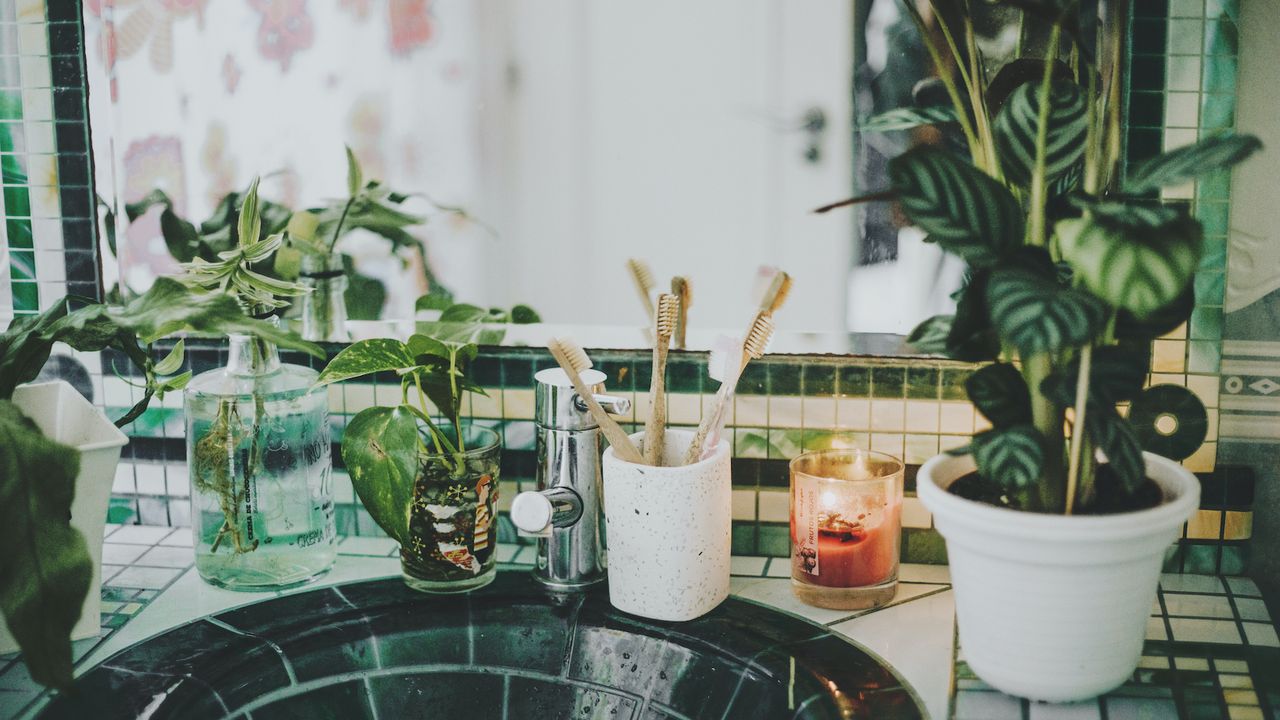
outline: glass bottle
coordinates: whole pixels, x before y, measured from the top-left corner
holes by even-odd
[[[318,255],[309,253],[303,256],[300,275],[301,282],[313,290],[301,299],[301,335],[304,339],[315,342],[349,342],[351,338],[347,329],[347,310],[345,295],[348,282],[340,255]]]
[[[284,587],[304,583],[330,570],[336,557],[327,392],[313,387],[319,373],[307,367],[280,363],[275,344],[252,336],[230,335],[228,366],[197,375],[189,384],[184,394],[196,569],[207,582],[230,589],[253,590]]]

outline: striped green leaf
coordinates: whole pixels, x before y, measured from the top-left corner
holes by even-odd
[[[1110,466],[1127,490],[1131,492],[1140,486],[1145,477],[1145,469],[1140,440],[1131,425],[1111,407],[1091,407],[1086,419],[1086,424],[1090,438],[1105,456]]]
[[[1032,419],[1030,392],[1020,373],[1013,365],[1006,363],[994,363],[978,370],[967,379],[965,385],[968,396],[978,410],[997,428],[1029,423]]]
[[[1006,428],[993,430],[974,435],[971,448],[980,475],[1007,488],[1026,488],[1039,481],[1045,460],[1042,436],[1032,425],[1018,425]]]
[[[1113,408],[1116,403],[1131,400],[1141,392],[1150,366],[1150,354],[1135,347],[1115,346],[1094,348],[1089,379],[1090,413],[1094,405]],[[1075,359],[1067,367],[1054,372],[1041,385],[1041,393],[1059,406],[1074,406],[1080,365],[1079,360]]]
[[[947,355],[947,340],[951,332],[954,319],[954,315],[938,315],[925,320],[916,327],[907,338],[907,343],[920,353]]]
[[[1198,222],[1188,217],[1180,217],[1171,223],[1156,227],[1122,226],[1081,218],[1060,221],[1055,227],[1056,242],[1063,258],[1069,262],[1088,289],[1115,307],[1127,310],[1140,318],[1156,312],[1173,302],[1189,283],[1202,255],[1201,228]]]
[[[1230,167],[1244,160],[1262,148],[1262,142],[1255,136],[1226,133],[1205,138],[1194,144],[1167,152],[1132,166],[1123,185],[1126,193],[1144,193],[1164,187],[1179,185],[1205,174]]]
[[[889,174],[901,206],[909,218],[929,234],[929,239],[973,265],[988,265],[1022,242],[1025,217],[1017,200],[1003,185],[957,156],[934,147],[922,146],[909,151],[889,161]]]
[[[1005,176],[1014,183],[1026,186],[1030,184],[1036,157],[1036,145],[1040,108],[1039,83],[1029,82],[1018,87],[1005,102],[994,122],[994,139]],[[1085,95],[1076,84],[1068,81],[1054,81],[1050,87],[1046,142],[1046,179],[1051,182],[1067,173],[1075,166],[1083,155],[1087,128]]]
[[[1106,304],[1088,293],[1060,286],[1056,282],[1021,268],[1003,268],[993,273],[987,288],[987,300],[991,318],[1002,338],[1017,349],[1024,356],[1082,345],[1096,335],[1108,313]]]
[[[1149,202],[1137,201],[1128,201],[1109,199],[1104,200],[1078,194],[1070,196],[1069,201],[1078,209],[1089,212],[1096,218],[1114,224],[1143,227],[1156,227],[1176,221],[1181,213],[1177,207]]]
[[[898,108],[872,116],[859,124],[858,129],[862,132],[877,132],[900,131],[922,126],[953,123],[958,122],[955,108],[949,105],[937,105],[920,108],[910,107]]]

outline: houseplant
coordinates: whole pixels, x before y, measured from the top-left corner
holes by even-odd
[[[1185,209],[1158,203],[1158,191],[1234,165],[1260,148],[1257,138],[1221,133],[1121,170],[1122,51],[1117,22],[1099,23],[1071,2],[1008,2],[1049,17],[1048,47],[1031,80],[1014,88],[996,112],[967,10],[958,36],[935,9],[944,46],[935,45],[913,3],[901,3],[916,21],[951,105],[897,110],[867,124],[878,129],[931,124],[960,129],[962,155],[934,146],[917,147],[890,161],[890,188],[851,202],[894,200],[929,239],[968,262],[969,273],[954,314],[928,319],[909,338],[920,347],[971,361],[991,361],[965,383],[970,399],[993,425],[964,448],[928,461],[918,474],[917,490],[947,542],[963,651],[971,668],[988,683],[1006,692],[1040,700],[1063,701],[1092,697],[1123,683],[1137,663],[1165,549],[1198,506],[1199,486],[1194,476],[1173,462],[1144,452],[1133,429],[1116,408],[1143,391],[1152,340],[1185,322],[1194,304],[1188,287],[1202,255],[1201,228]]]
[[[430,592],[453,592],[473,589],[489,583],[494,576],[500,443],[496,432],[461,420],[466,392],[484,392],[467,374],[479,348],[474,344],[414,333],[406,343],[396,339],[371,339],[354,343],[335,356],[321,374],[318,382],[327,384],[379,373],[395,373],[399,378],[402,402],[396,407],[373,407],[360,411],[347,425],[342,442],[342,455],[358,497],[381,528],[400,543],[403,576],[409,587]]]
[[[0,555],[0,604],[9,630],[22,649],[32,677],[43,684],[62,687],[71,680],[71,634],[82,616],[96,635],[98,624],[97,576],[108,495],[123,438],[66,383],[31,384],[59,341],[82,353],[113,349],[132,360],[144,379],[142,399],[113,425],[123,427],[139,417],[152,399],[184,387],[191,373],[178,373],[185,359],[182,340],[163,358],[155,361],[154,342],[175,333],[217,333],[235,331],[268,337],[293,348],[317,350],[268,324],[245,317],[229,297],[194,293],[173,280],[162,278],[146,293],[125,304],[113,307],[78,298],[65,298],[41,314],[16,319],[0,338],[0,500],[0,535],[8,551]],[[49,402],[74,403],[64,418],[50,412]],[[60,433],[85,452],[57,440]]]

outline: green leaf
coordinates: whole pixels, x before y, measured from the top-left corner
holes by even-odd
[[[6,400],[11,398],[17,386],[34,380],[49,357],[53,342],[46,334],[49,328],[67,315],[67,302],[58,302],[38,315],[16,317],[4,334],[0,335],[0,399]]]
[[[956,294],[957,304],[956,312],[947,341],[947,354],[954,359],[970,362],[982,362],[996,359],[1000,353],[1000,341],[993,326],[987,309],[986,292],[991,272],[985,268],[969,275],[964,285]]]
[[[1171,223],[1153,228],[1111,225],[1083,218],[1059,221],[1055,227],[1055,238],[1063,258],[1069,262],[1088,289],[1115,307],[1127,310],[1140,318],[1157,311],[1177,299],[1190,282],[1202,254],[1202,229],[1196,220],[1183,216]]]
[[[398,340],[389,338],[378,338],[359,341],[348,346],[330,361],[318,378],[317,384],[323,385],[350,379],[378,372],[393,371],[405,371],[418,365],[406,344]]]
[[[159,399],[163,399],[165,393],[184,389],[189,382],[193,375],[192,371],[188,371],[166,379],[156,384],[155,391],[155,396]]]
[[[429,293],[418,298],[415,303],[415,311],[440,310],[445,310],[455,303],[452,294],[442,286],[436,284]]]
[[[862,132],[877,132],[900,131],[930,125],[958,123],[958,117],[952,105],[935,105],[924,107],[908,107],[898,108],[872,116],[859,124],[857,129]]]
[[[438,321],[442,323],[471,323],[488,321],[492,319],[489,311],[474,305],[459,303],[446,308],[442,313]]]
[[[1103,409],[1113,409],[1116,403],[1133,400],[1141,391],[1150,367],[1150,354],[1131,347],[1119,346],[1104,346],[1093,349],[1089,379],[1090,413],[1095,405]],[[1065,367],[1056,371],[1041,384],[1041,392],[1058,406],[1071,406],[1075,404],[1080,363],[1077,357]]]
[[[1016,88],[1006,101],[994,121],[993,128],[994,140],[1005,176],[1014,183],[1025,186],[1030,184],[1035,162],[1037,133],[1039,128],[1040,86],[1039,82],[1027,82]],[[1050,182],[1062,176],[1078,163],[1083,155],[1087,128],[1085,93],[1073,82],[1058,80],[1050,85],[1049,108],[1046,138],[1046,179]]]
[[[543,321],[540,316],[534,309],[526,305],[518,304],[513,306],[510,312],[510,321],[514,324],[535,324]]]
[[[1132,165],[1122,187],[1126,193],[1139,194],[1185,183],[1205,174],[1230,167],[1244,160],[1262,148],[1261,140],[1252,135],[1239,135],[1225,133],[1205,138],[1192,145],[1182,147]]]
[[[967,394],[975,406],[997,429],[1009,426],[1031,423],[1032,417],[1030,392],[1020,373],[1013,365],[1006,363],[995,363],[979,369],[968,378],[965,383]]]
[[[377,320],[381,316],[386,297],[386,288],[380,280],[363,275],[356,271],[351,255],[342,254],[344,270],[348,280],[348,287],[344,294],[347,305],[349,319],[358,320]]]
[[[991,317],[1001,336],[1024,356],[1083,345],[1098,333],[1109,312],[1106,304],[1088,293],[1059,286],[1056,282],[1021,268],[1002,268],[992,274],[987,290],[987,299]]]
[[[1129,311],[1122,309],[1117,313],[1115,334],[1118,339],[1134,341],[1149,341],[1167,335],[1189,320],[1195,308],[1195,295],[1193,283],[1188,283],[1187,287],[1170,303],[1139,318]]]
[[[33,680],[43,684],[63,688],[72,682],[72,657],[70,633],[81,614],[82,605],[89,590],[93,568],[84,537],[70,525],[71,508],[79,466],[79,453],[73,448],[50,440],[9,400],[0,400],[0,518],[0,543],[5,549],[0,555],[0,604],[9,630],[18,643]]]
[[[350,146],[345,146],[347,165],[347,181],[349,197],[356,197],[359,193],[364,184],[362,169],[355,155]]]
[[[1040,480],[1045,460],[1043,438],[1032,425],[1018,425],[1006,428],[991,430],[975,435],[971,444],[972,452],[980,474],[984,477],[1006,488],[1019,489],[1028,487]]]
[[[1022,243],[1025,218],[1021,206],[1008,189],[992,178],[949,152],[924,145],[890,160],[889,174],[901,206],[910,219],[928,233],[929,239],[975,266],[990,264]]]
[[[440,340],[432,336],[421,334],[412,334],[409,339],[407,345],[410,355],[420,362],[425,362],[424,356],[439,358],[447,361],[451,355],[450,347]]]
[[[258,241],[261,229],[261,218],[258,197],[259,178],[255,177],[244,196],[239,213],[237,230],[238,231],[239,244],[242,248]]]
[[[912,330],[906,341],[918,351],[923,353],[945,355],[948,351],[947,340],[951,332],[955,318],[955,315],[937,315],[923,321]]]
[[[354,490],[371,516],[387,534],[404,544],[409,540],[409,520],[418,465],[419,434],[417,420],[410,407],[372,407],[359,412],[348,424],[344,433],[341,450]]]
[[[168,355],[163,359],[155,364],[154,371],[159,375],[170,375],[177,371],[181,366],[183,362],[185,353],[185,341],[180,339]]]
[[[1179,218],[1182,212],[1176,207],[1135,199],[1109,199],[1103,200],[1076,193],[1068,198],[1072,205],[1083,211],[1087,211],[1097,218],[1111,224],[1144,227],[1156,227],[1170,223]]]
[[[1090,438],[1105,456],[1112,470],[1117,476],[1127,491],[1131,493],[1139,487],[1145,478],[1145,468],[1140,440],[1131,425],[1112,408],[1100,407],[1091,410],[1086,416],[1086,425]]]

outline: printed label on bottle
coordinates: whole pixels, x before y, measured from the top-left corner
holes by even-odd
[[[819,515],[819,483],[816,479],[797,474],[793,479],[793,521],[795,525],[795,546],[793,550],[793,561],[803,571],[814,576],[820,575],[818,551]]]

